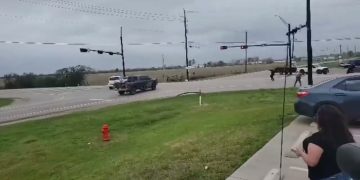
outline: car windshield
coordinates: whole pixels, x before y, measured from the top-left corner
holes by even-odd
[[[112,81],[116,80],[120,80],[120,77],[111,77],[108,79]]]

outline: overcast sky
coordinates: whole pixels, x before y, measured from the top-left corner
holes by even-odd
[[[119,30],[123,25],[126,64],[126,68],[143,67],[158,67],[162,65],[161,55],[165,54],[165,65],[185,65],[184,40],[184,25],[181,21],[183,8],[190,11],[188,15],[189,41],[194,41],[197,48],[190,48],[189,59],[193,58],[199,63],[222,60],[227,62],[244,57],[244,51],[237,49],[232,49],[224,51],[219,51],[219,41],[244,41],[244,34],[247,29],[249,36],[249,41],[254,43],[286,40],[287,27],[274,15],[277,14],[293,25],[305,24],[306,0],[300,0],[151,0],[0,0],[0,41],[83,43],[91,44],[87,46],[24,45],[16,44],[0,44],[0,76],[9,73],[33,72],[38,73],[52,73],[61,68],[80,64],[88,66],[98,70],[121,68],[121,56],[99,55],[95,53],[80,53],[78,48],[82,47],[115,51],[120,51]],[[358,19],[360,15],[360,0],[317,0],[312,2],[312,17],[313,39],[320,39],[354,37],[360,37],[360,24]],[[345,41],[313,42],[314,55],[338,52],[341,43],[344,51],[354,49],[356,45],[360,50],[360,40]],[[278,59],[286,57],[285,48],[249,48],[249,56],[272,57]],[[295,56],[306,56],[306,43],[296,43]],[[306,29],[297,34],[297,39],[306,41]],[[172,42],[172,45],[157,45],[145,44],[155,42]],[[145,45],[128,45],[132,43],[141,43]]]

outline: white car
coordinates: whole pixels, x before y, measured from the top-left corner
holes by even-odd
[[[127,78],[125,76],[125,78],[121,76],[111,76],[110,78],[109,76],[109,81],[107,86],[108,86],[110,90],[114,89],[114,84],[116,83],[120,83],[126,81]]]
[[[329,73],[329,69],[328,67],[324,67],[319,64],[313,64],[312,67],[312,71],[313,73],[322,74],[327,74]],[[308,66],[301,66],[297,68],[297,71],[303,74],[308,73]]]

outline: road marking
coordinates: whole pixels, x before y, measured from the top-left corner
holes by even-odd
[[[105,99],[88,99],[91,101],[103,101]]]
[[[308,172],[308,169],[299,167],[298,167],[293,166],[289,167],[289,169],[301,171],[306,172]]]

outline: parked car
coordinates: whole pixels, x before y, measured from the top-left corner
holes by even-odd
[[[313,73],[322,74],[328,74],[329,72],[329,68],[327,67],[322,66],[319,64],[313,64],[312,67],[312,71]],[[297,68],[297,71],[303,74],[307,74],[308,72],[308,66],[301,66]]]
[[[360,73],[360,66],[356,66],[352,65],[348,68],[347,73],[347,74],[354,73]]]
[[[348,68],[347,73],[347,74],[352,73],[359,73],[360,71],[360,60],[351,60],[351,62],[350,60],[346,66]]]
[[[118,83],[115,83],[115,87],[120,95],[125,95],[123,94],[128,93],[132,95],[137,93],[138,90],[145,91],[151,89],[151,90],[155,90],[158,82],[156,79],[152,79],[148,76],[129,76],[126,81]]]
[[[116,83],[125,82],[127,78],[126,77],[118,76],[111,76],[110,78],[109,76],[108,87],[110,90],[114,89],[114,84]]]
[[[335,79],[313,87],[300,89],[297,93],[298,101],[294,105],[295,110],[298,114],[310,117],[315,117],[319,108],[323,105],[333,105],[338,109],[351,121],[358,121],[360,118],[360,74],[355,76],[349,76]]]
[[[351,66],[360,67],[360,59],[356,59],[358,60],[351,60],[347,62],[344,62],[340,63],[340,66],[345,68],[349,68]]]

